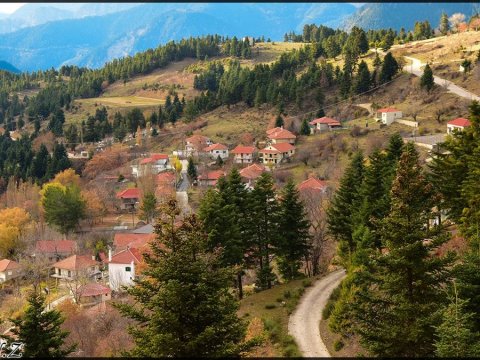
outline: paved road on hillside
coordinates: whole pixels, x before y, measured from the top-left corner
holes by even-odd
[[[321,318],[322,311],[326,304],[332,291],[337,287],[345,276],[345,270],[341,269],[331,273],[314,283],[312,287],[308,289],[301,299],[296,309],[289,318],[288,330],[290,335],[294,337],[304,357],[331,357],[320,335],[319,325]]]

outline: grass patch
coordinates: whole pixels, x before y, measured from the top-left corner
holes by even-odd
[[[337,351],[337,352],[341,350],[344,346],[343,340],[339,339],[335,341],[333,346],[335,351]]]

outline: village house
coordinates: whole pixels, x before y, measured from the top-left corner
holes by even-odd
[[[394,108],[381,108],[383,109],[378,109],[376,112],[375,119],[382,122],[382,124],[389,125],[390,125],[397,119],[399,119],[403,117],[402,111],[398,110]]]
[[[200,185],[205,186],[216,186],[218,179],[225,176],[227,174],[222,170],[213,170],[215,171],[210,171],[204,174],[202,174],[198,177],[198,181]]]
[[[77,291],[77,297],[81,306],[91,306],[99,304],[109,300],[111,300],[111,289],[108,287],[98,283],[89,283],[79,287],[76,291]]]
[[[309,123],[311,134],[314,134],[315,132],[330,131],[337,129],[341,129],[342,127],[341,123],[337,120],[332,118],[326,117],[321,117],[323,118],[318,118],[311,121]]]
[[[115,233],[113,241],[114,250],[117,252],[124,250],[128,248],[140,248],[146,245],[150,241],[155,238],[155,234],[151,233],[135,233]]]
[[[317,179],[316,177],[310,176],[309,178],[298,185],[298,190],[301,192],[317,192],[322,193],[326,192],[326,191],[328,187],[326,182],[322,180]]]
[[[257,150],[254,146],[248,146],[238,145],[238,146],[234,148],[231,152],[234,156],[234,163],[241,164],[249,164],[253,163],[254,155]]]
[[[127,248],[119,252],[112,256],[110,250],[109,253],[108,269],[109,275],[109,282],[110,288],[116,291],[120,290],[122,286],[129,286],[133,284],[133,280],[137,278],[136,269],[139,264],[143,262],[143,259],[139,250],[135,248],[128,248]]]
[[[141,194],[140,189],[136,188],[131,188],[118,192],[116,195],[117,198],[120,199],[120,209],[123,210],[132,210],[137,208],[141,197]]]
[[[165,185],[174,187],[176,183],[176,174],[170,171],[166,171],[157,175],[156,179],[157,185]]]
[[[452,120],[447,123],[447,134],[451,134],[455,131],[462,131],[467,127],[471,126],[471,122],[467,119],[463,118],[459,118]]]
[[[38,240],[36,243],[34,256],[42,256],[46,257],[50,261],[58,261],[69,256],[73,255],[77,250],[77,245],[75,241],[71,240]]]
[[[54,272],[51,276],[58,279],[70,280],[74,280],[82,278],[91,278],[95,276],[101,275],[99,263],[96,261],[94,256],[82,255],[73,255],[56,263],[52,265]]]
[[[171,168],[169,162],[169,158],[167,154],[151,154],[150,157],[145,158],[139,161],[139,163],[131,165],[132,170],[132,174],[136,177],[143,176],[150,173],[157,174],[170,168]]]
[[[191,156],[197,156],[201,155],[204,151],[205,148],[211,145],[212,145],[212,141],[207,137],[200,135],[194,135],[186,139],[185,152],[186,157]]]
[[[203,151],[209,155],[212,159],[216,159],[219,157],[223,160],[227,158],[228,158],[229,154],[228,147],[222,144],[218,143],[209,146],[205,148],[204,149]]]
[[[280,164],[284,160],[289,158],[294,155],[295,151],[295,146],[285,142],[283,143],[279,143],[270,145],[263,149],[259,151],[261,161],[265,164]]]
[[[267,135],[267,136],[271,144],[287,143],[294,144],[295,144],[296,137],[297,136],[282,127],[277,127],[266,131]]]
[[[260,164],[253,164],[247,167],[246,167],[239,172],[242,180],[246,184],[247,188],[253,188],[254,185],[256,180],[262,173],[266,171],[266,169],[264,165]]]
[[[23,273],[21,265],[14,261],[13,260],[3,259],[4,260],[0,260],[0,283],[8,281],[19,277],[23,275]]]

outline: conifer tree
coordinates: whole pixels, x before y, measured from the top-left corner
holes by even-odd
[[[420,87],[430,92],[431,90],[434,86],[434,80],[433,73],[429,64],[427,64],[424,69],[424,71],[420,79]]]
[[[306,118],[302,122],[301,128],[300,130],[300,134],[303,135],[307,136],[311,134],[310,126],[309,125]]]
[[[147,221],[147,223],[149,223],[157,216],[158,212],[157,204],[157,200],[154,193],[150,192],[148,192],[143,196],[142,201],[140,208],[140,218],[143,220]]]
[[[275,127],[283,127],[284,125],[284,121],[280,113],[279,115],[277,115],[275,122]]]
[[[434,216],[431,210],[436,203],[437,197],[432,186],[428,181],[418,161],[418,154],[412,142],[405,146],[397,168],[396,177],[392,185],[390,213],[381,221],[380,235],[385,251],[376,253],[375,260],[369,271],[370,280],[361,290],[355,311],[356,328],[361,337],[361,343],[371,354],[385,357],[398,356],[427,356],[433,352],[435,339],[434,326],[439,325],[437,311],[444,301],[443,287],[449,274],[448,268],[451,263],[451,257],[433,257],[429,254],[447,239],[442,228],[438,226],[426,226]]]
[[[291,179],[284,187],[279,208],[279,219],[278,223],[279,239],[275,252],[280,257],[279,265],[281,273],[285,279],[294,279],[298,274],[298,270],[301,264],[301,260],[307,255],[308,249],[308,241],[310,237],[309,233],[310,223],[307,218],[303,204],[299,197],[299,193]]]
[[[390,52],[388,52],[385,56],[383,60],[380,72],[380,83],[385,83],[391,80],[392,80],[393,76],[398,72],[399,68],[398,64],[396,60]]]
[[[64,347],[65,340],[69,334],[67,331],[62,331],[61,326],[64,320],[61,315],[57,310],[49,310],[45,311],[45,299],[40,293],[35,290],[28,296],[28,304],[24,314],[18,318],[10,320],[14,325],[11,331],[15,336],[15,338],[5,336],[9,342],[18,341],[24,344],[22,356],[28,358],[48,358],[52,357],[61,358],[67,356],[75,350],[76,344]]]
[[[364,93],[370,89],[370,83],[371,79],[370,78],[371,76],[366,63],[362,60],[359,65],[358,67],[358,71],[357,76],[354,83],[354,89],[353,89],[356,94]]]
[[[128,355],[133,356],[160,357],[238,356],[253,343],[244,341],[246,327],[244,322],[237,317],[238,304],[229,292],[229,285],[231,277],[231,271],[221,266],[217,256],[205,251],[207,239],[202,224],[194,214],[183,219],[180,226],[175,222],[180,213],[175,200],[170,200],[164,207],[155,227],[156,239],[151,242],[151,251],[143,255],[146,265],[142,279],[135,280],[135,285],[126,291],[137,301],[135,305],[120,303],[114,304],[123,315],[135,320],[137,324],[128,329],[136,344]]]
[[[361,152],[356,152],[340,181],[340,186],[335,195],[327,212],[327,220],[330,233],[339,241],[339,250],[344,262],[348,262],[351,255],[355,249],[355,246],[352,239],[352,235],[354,228],[353,215],[355,212],[354,204],[358,203],[360,196],[360,189],[364,175],[364,158]]]
[[[445,12],[442,12],[440,20],[439,30],[442,35],[446,35],[450,29],[449,23],[448,16]]]
[[[192,181],[196,180],[198,176],[197,174],[197,170],[192,157],[190,157],[188,161],[187,170],[187,174],[190,180]]]

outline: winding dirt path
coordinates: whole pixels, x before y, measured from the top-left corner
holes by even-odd
[[[318,281],[310,288],[306,291],[296,309],[289,318],[288,328],[289,334],[294,337],[304,357],[331,357],[320,335],[319,323],[320,323],[322,311],[327,303],[331,293],[340,283],[345,276],[345,270],[341,269],[333,272]]]

